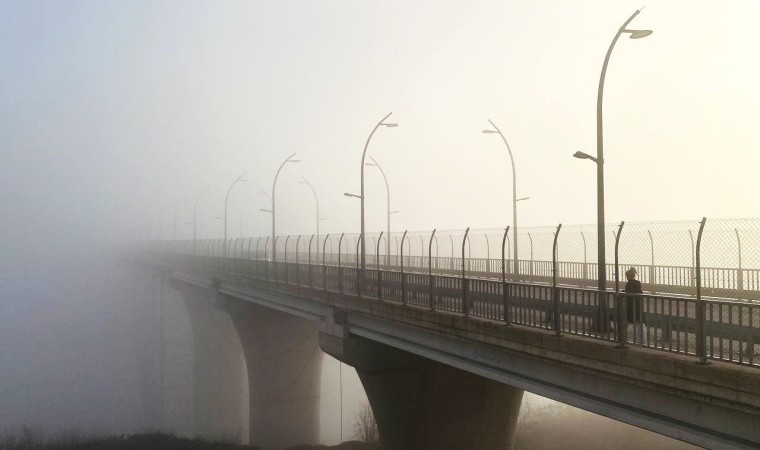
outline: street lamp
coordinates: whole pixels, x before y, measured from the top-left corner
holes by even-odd
[[[386,203],[387,207],[387,220],[386,233],[389,238],[391,236],[390,225],[390,218],[391,214],[397,213],[400,211],[390,211],[390,199],[389,186],[387,178],[382,168],[372,156],[370,156],[371,163],[366,163],[365,166],[372,166],[377,167],[380,171],[383,177],[385,183],[387,196],[386,195],[387,201]],[[390,255],[390,240],[386,238],[386,258],[389,259]]]
[[[636,10],[623,24],[616,33],[609,47],[605,57],[601,72],[598,89],[597,104],[597,156],[593,157],[583,152],[578,151],[573,156],[580,159],[589,159],[596,163],[597,169],[597,216],[598,260],[598,291],[606,290],[606,267],[604,227],[605,223],[604,208],[604,167],[603,144],[603,91],[606,73],[610,57],[613,49],[620,36],[624,33],[629,34],[631,39],[643,38],[652,34],[652,30],[630,30],[625,28],[642,10]]]
[[[489,119],[489,123],[493,126],[494,130],[484,129],[481,133],[488,134],[498,134],[504,143],[508,151],[512,168],[513,194],[513,222],[512,226],[514,246],[514,274],[519,275],[518,251],[517,228],[517,203],[519,200],[517,199],[516,180],[516,170],[513,155],[510,147],[505,137],[498,127]],[[521,198],[520,200],[528,199],[526,198]]]
[[[590,155],[584,152],[578,151],[577,152],[573,154],[573,157],[580,159],[589,159],[595,162],[598,162],[597,158]]]
[[[276,217],[276,205],[275,203],[276,195],[275,191],[277,179],[282,169],[286,163],[297,163],[301,160],[291,159],[297,153],[293,153],[281,164],[276,173],[273,183],[272,191],[271,196],[271,203],[272,223],[272,238],[273,242],[272,255],[272,259],[273,263],[277,263],[276,252],[276,247],[275,243],[276,233],[276,227],[275,223]]]
[[[361,230],[360,238],[361,244],[361,255],[360,268],[364,269],[366,265],[365,236],[365,223],[364,202],[365,198],[364,179],[365,158],[370,141],[377,129],[381,126],[389,127],[390,128],[399,126],[395,123],[386,123],[385,121],[393,112],[386,114],[386,116],[377,123],[369,135],[365,144],[361,160],[360,172],[361,184],[361,191],[359,196],[351,194],[345,194],[345,195],[360,198]]]
[[[239,182],[244,182],[248,180],[241,179],[247,174],[243,173],[236,178],[231,184],[227,192],[225,197],[224,216],[223,218],[224,222],[224,251],[223,253],[225,258],[227,255],[227,229],[228,207],[228,203],[229,195],[231,191],[235,184]]]
[[[177,220],[177,215],[180,204],[180,202],[178,201],[174,203],[173,208],[173,212],[172,233],[172,241],[176,242]]]
[[[318,197],[314,188],[309,181],[302,177],[301,176],[301,180],[297,183],[306,185],[310,188],[314,196],[316,207],[316,227],[317,249],[316,255],[318,259],[319,255],[319,239],[320,233],[319,229],[320,221],[325,220],[320,217],[319,208],[319,204]]]
[[[195,255],[197,252],[197,246],[196,242],[197,236],[197,207],[199,202],[203,196],[210,193],[208,186],[206,189],[199,194],[194,204],[193,213],[193,251]]]
[[[176,243],[177,223],[177,219],[178,209],[182,201],[178,200],[173,203],[173,210],[172,233],[172,252],[175,253],[176,251]]]

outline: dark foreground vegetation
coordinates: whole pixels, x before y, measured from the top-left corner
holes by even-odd
[[[222,442],[210,442],[198,439],[186,439],[167,434],[153,433],[95,438],[65,437],[44,441],[38,440],[27,433],[22,433],[20,437],[7,437],[0,441],[0,450],[93,450],[97,449],[120,450],[157,450],[161,449],[170,450],[215,450],[244,449],[257,450],[257,447],[245,446]]]
[[[19,437],[13,436],[0,439],[0,450],[154,450],[260,450],[255,446],[240,445],[224,442],[211,442],[199,439],[190,439],[177,437],[169,434],[153,433],[95,438],[65,437],[46,441],[38,440],[25,428]],[[286,450],[319,450],[324,449],[347,450],[382,450],[378,443],[365,443],[357,441],[350,441],[334,446],[313,446],[303,445],[294,447]]]

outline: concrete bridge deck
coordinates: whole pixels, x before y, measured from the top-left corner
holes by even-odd
[[[475,398],[487,391],[503,399],[500,407],[488,406],[489,414],[498,418],[498,429],[510,431],[510,419],[519,403],[517,391],[493,391],[494,386],[477,384],[464,373],[531,392],[708,448],[756,448],[760,443],[760,373],[755,356],[760,320],[757,304],[722,301],[703,309],[710,314],[701,315],[695,299],[647,295],[642,298],[648,335],[638,336],[634,326],[621,321],[620,297],[590,290],[422,274],[288,263],[163,254],[159,258],[178,283],[318,323],[322,349],[357,368],[376,412],[385,442],[397,442],[389,448],[435,448],[425,437],[404,427],[396,418],[400,410],[420,415],[419,404],[393,405],[386,403],[411,387],[398,380],[383,380],[383,358],[396,362],[399,370],[445,377],[449,367],[458,370],[450,376]],[[422,428],[428,434],[443,433],[432,424],[445,423],[462,437],[474,439],[465,429],[476,429],[493,442],[509,440],[509,433],[487,433],[494,424],[476,414],[483,423],[472,424],[461,415],[463,429],[452,424],[458,405],[467,408],[466,402],[454,399]],[[715,361],[708,365],[698,364],[699,339],[704,339],[703,356]],[[437,386],[436,396],[452,390],[452,386]]]

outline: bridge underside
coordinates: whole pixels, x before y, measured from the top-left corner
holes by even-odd
[[[384,449],[393,450],[413,449],[432,450],[445,448],[460,449],[499,450],[511,449],[514,441],[514,433],[523,394],[522,390],[382,344],[357,336],[341,337],[325,332],[319,334],[321,345],[326,352],[356,369],[374,412]]]
[[[302,286],[255,279],[232,274],[190,271],[173,275],[189,285],[210,286],[236,303],[256,305],[239,317],[268,317],[266,310],[277,310],[265,324],[256,325],[251,318],[249,328],[270,327],[268,333],[289,329],[272,325],[274,321],[295,319],[321,325],[320,345],[327,351],[356,366],[377,415],[383,438],[399,448],[425,448],[429,441],[404,426],[421,423],[423,430],[435,430],[434,421],[477,427],[489,423],[496,431],[481,429],[483,448],[496,441],[508,444],[522,389],[586,410],[708,448],[758,448],[760,444],[760,380],[756,369],[717,362],[707,366],[697,365],[692,357],[638,348],[619,349],[611,342],[570,335],[558,336],[552,331],[518,326],[508,327],[493,321],[468,318],[458,314]],[[466,417],[479,414],[477,406],[491,408],[491,397],[506,410],[472,425]],[[249,348],[246,352],[247,361],[270,355]],[[253,342],[262,338],[240,332],[243,340]],[[472,404],[460,403],[459,395],[477,399]],[[409,420],[398,420],[388,412],[392,409]],[[305,330],[294,328],[292,333],[305,339]],[[282,383],[269,392],[272,397],[282,390]],[[469,412],[456,416],[455,406]],[[408,442],[393,435],[409,434]],[[309,354],[300,355],[301,368]],[[277,340],[291,335],[280,332]],[[501,391],[492,384],[507,385]],[[256,385],[251,385],[252,399]]]
[[[267,448],[278,448],[304,444],[317,444],[319,440],[319,406],[322,353],[318,346],[318,323],[221,294],[213,286],[205,287],[176,281],[172,283],[184,297],[192,323],[194,356],[193,387],[193,428],[197,437],[238,441],[242,430],[247,430],[249,443]],[[248,405],[243,404],[245,388],[248,392]]]
[[[250,443],[265,448],[281,448],[304,444],[319,444],[319,411],[321,374],[323,354],[318,345],[318,323],[232,297],[224,295],[221,300],[223,308],[228,312],[239,334],[247,364],[250,399]]]
[[[181,293],[190,318],[193,346],[193,393],[193,432],[199,438],[237,442],[245,442],[248,428],[245,422],[248,416],[245,402],[247,382],[246,369],[237,334],[227,314],[215,305],[213,291],[177,282],[172,283]]]

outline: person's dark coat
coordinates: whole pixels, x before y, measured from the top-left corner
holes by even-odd
[[[636,294],[641,294],[643,293],[640,281],[633,279],[627,281],[624,289],[627,299],[626,303],[627,321],[630,323],[639,323],[643,322],[643,304],[641,296]]]

